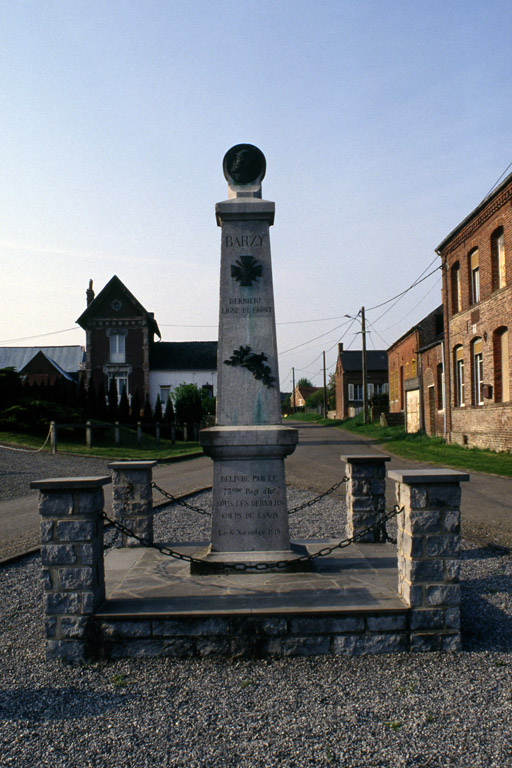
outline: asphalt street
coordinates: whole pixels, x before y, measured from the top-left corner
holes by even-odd
[[[369,440],[337,428],[304,423],[289,424],[299,429],[299,443],[296,450],[285,462],[288,486],[311,490],[312,496],[326,490],[342,478],[346,468],[340,456],[357,453],[379,453],[389,455]],[[469,540],[512,548],[512,479],[472,472],[468,483],[462,483],[462,534]],[[39,523],[37,507],[37,494],[27,489],[27,496],[0,502],[0,522],[2,533],[0,544],[0,559],[24,552],[38,545],[39,537]],[[155,482],[176,496],[193,492],[212,485],[213,464],[210,458],[202,457],[186,461],[158,465],[152,474]],[[390,469],[426,467],[423,463],[392,457],[386,466]],[[394,482],[387,481],[387,504],[390,509],[395,502]],[[155,490],[153,503],[158,504],[165,499]],[[110,507],[110,492],[106,486],[106,508]],[[50,456],[48,456],[48,477],[53,476]],[[343,485],[335,494],[344,495]]]

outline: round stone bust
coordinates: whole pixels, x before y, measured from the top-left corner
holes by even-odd
[[[234,146],[225,154],[223,162],[223,170],[225,178],[231,186],[255,184],[259,184],[265,176],[266,168],[266,162],[265,157],[261,150],[255,146],[250,144],[240,144]]]

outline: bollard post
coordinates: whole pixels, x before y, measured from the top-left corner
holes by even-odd
[[[57,426],[55,421],[51,421],[50,426],[50,434],[51,452],[54,456],[57,452]]]
[[[174,423],[172,423],[171,426],[171,443],[174,445],[176,441],[176,428]]]
[[[113,462],[108,465],[112,472],[113,491],[112,500],[113,519],[120,522],[142,538],[149,544],[153,543],[153,530],[152,479],[152,468],[157,465],[156,461],[126,461],[122,462]],[[140,541],[123,533],[117,539],[117,547],[134,547],[141,546]]]
[[[143,445],[142,444],[142,424],[139,420],[137,423],[137,441],[139,446]]]
[[[183,426],[183,440],[184,442],[188,442],[189,438],[189,427],[188,423],[184,423]]]
[[[118,421],[116,421],[114,427],[114,435],[115,443],[116,445],[120,445],[120,426]]]
[[[459,581],[460,559],[460,483],[469,480],[469,474],[449,469],[390,470],[387,477],[397,482],[397,501],[404,511],[397,516],[398,582],[399,594],[411,610],[410,619],[410,650],[415,651],[446,651],[459,650],[461,646],[460,625],[460,586]]]
[[[161,431],[160,422],[157,422],[155,426],[155,434],[157,449],[159,449],[160,445],[160,435]]]
[[[375,525],[385,510],[385,464],[391,458],[382,454],[352,454],[341,456],[341,460],[346,463],[347,484],[346,488],[347,518],[346,535],[350,538],[358,534],[365,529]],[[357,541],[361,542],[377,542],[383,540],[382,532],[378,530],[367,534]]]
[[[39,489],[39,511],[41,519],[41,560],[43,568],[46,656],[48,660],[57,659],[78,663],[94,653],[93,619],[96,610],[105,599],[105,589],[103,559],[103,521],[100,516],[104,506],[103,486],[111,481],[107,475],[102,477],[49,479],[31,482],[31,489]]]
[[[87,420],[86,425],[86,446],[89,450],[92,446],[92,431],[91,422]]]

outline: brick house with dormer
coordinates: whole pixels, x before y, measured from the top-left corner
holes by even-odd
[[[173,388],[183,383],[192,383],[208,388],[212,395],[216,395],[217,341],[187,342],[162,342],[158,325],[152,312],[148,312],[117,276],[113,276],[96,297],[91,280],[87,292],[87,306],[76,322],[86,331],[85,377],[88,385],[91,381],[97,390],[102,383],[107,393],[111,382],[114,378],[119,398],[124,387],[130,399],[137,389],[142,403],[148,393],[153,408],[159,395],[164,406]]]
[[[443,240],[436,250],[442,260],[445,339],[446,432],[448,441],[465,445],[510,451],[512,447],[511,353],[512,317],[512,174],[510,174]]]

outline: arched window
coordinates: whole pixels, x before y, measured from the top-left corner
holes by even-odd
[[[463,347],[461,345],[454,348],[454,370],[455,374],[454,389],[454,405],[457,407],[463,407],[465,403],[464,397],[465,393],[464,366]]]
[[[491,248],[492,270],[492,284],[493,290],[498,290],[506,285],[506,269],[505,254],[504,231],[503,227],[499,227],[491,236]]]
[[[482,338],[475,338],[471,345],[472,353],[472,381],[473,385],[472,390],[472,403],[475,405],[483,405],[484,401],[483,390],[483,359]]]
[[[460,269],[460,265],[458,261],[452,265],[450,274],[451,280],[451,294],[452,314],[455,314],[461,311],[462,307],[461,300]]]
[[[476,305],[480,300],[480,285],[479,262],[479,252],[477,247],[468,254],[468,262],[470,281],[470,291],[471,303]]]
[[[508,402],[510,399],[510,373],[509,362],[510,358],[509,347],[509,336],[507,327],[502,327],[495,330],[493,334],[493,355],[494,377],[494,398],[495,402]]]

